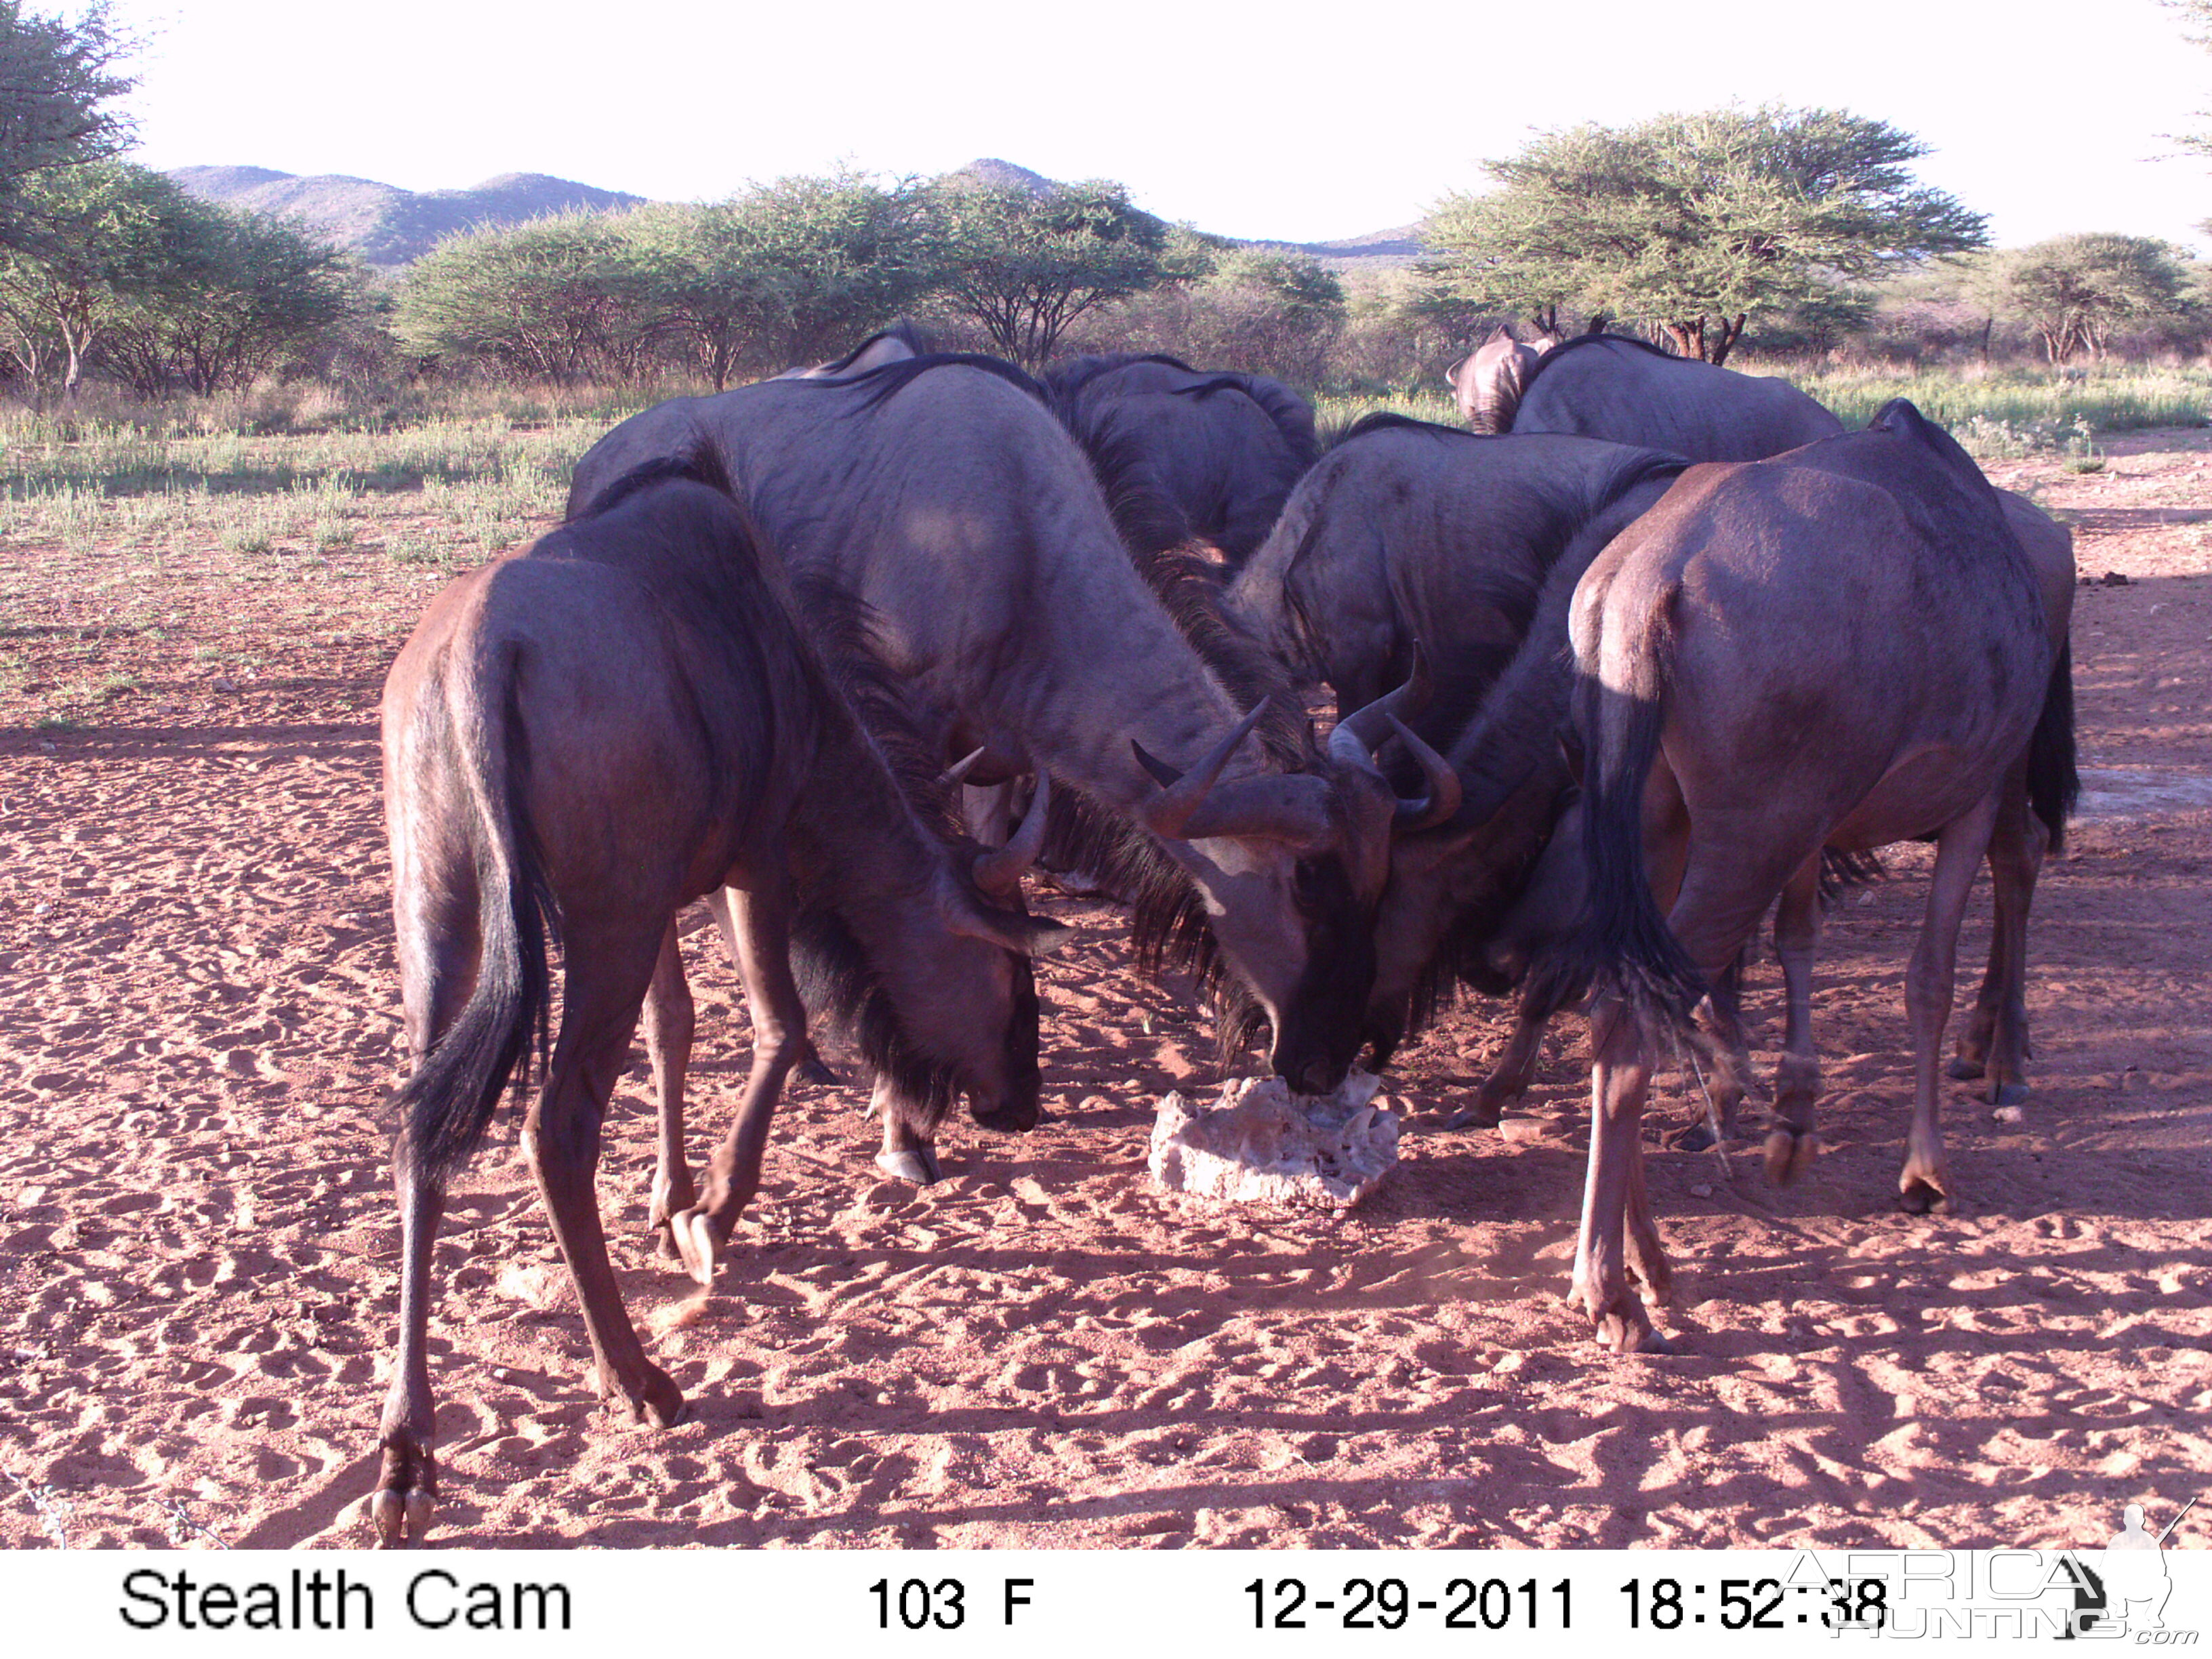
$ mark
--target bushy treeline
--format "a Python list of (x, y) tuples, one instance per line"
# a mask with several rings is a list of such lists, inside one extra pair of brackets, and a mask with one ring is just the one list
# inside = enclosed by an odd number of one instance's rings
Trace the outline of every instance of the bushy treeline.
[[(561, 216), (452, 237), (397, 278), (377, 276), (297, 227), (194, 199), (161, 175), (111, 159), (43, 172), (21, 188), (31, 234), (0, 252), (0, 364), (25, 402), (45, 409), (101, 379), (145, 401), (235, 392), (259, 380), (312, 380), (370, 392), (411, 381), (626, 387), (733, 384), (832, 357), (899, 317), (916, 318), (944, 346), (996, 351), (1031, 365), (1074, 351), (1136, 349), (1271, 374), (1314, 392), (1358, 397), (1437, 384), (1440, 369), (1503, 321), (1528, 333), (1639, 323), (1567, 302), (1511, 310), (1440, 258), (1415, 269), (1340, 273), (1297, 253), (1232, 245), (1143, 215), (1115, 185), (1091, 182), (1041, 195), (1021, 188), (885, 184), (851, 175), (784, 179), (720, 203)], [(2199, 355), (2212, 328), (2212, 283), (2178, 250), (2151, 240), (2104, 234), (2060, 238), (2027, 249), (1923, 258), (1867, 283), (1829, 274), (1742, 332), (1741, 347), (1765, 359), (1931, 366)]]
[(1261, 359), (1306, 380), (1328, 373), (1327, 343), (1346, 310), (1342, 284), (1315, 261), (1242, 251), (1140, 212), (1118, 185), (1097, 180), (1038, 192), (1014, 185), (892, 184), (840, 176), (785, 179), (715, 204), (653, 206), (616, 216), (564, 216), (447, 240), (407, 273), (397, 293), (395, 331), (416, 361), (442, 371), (488, 371), (557, 382), (650, 380), (687, 372), (715, 386), (837, 356), (860, 338), (902, 316), (919, 319), (947, 344), (993, 350), (1031, 366), (1105, 334), (1244, 362)]
[(381, 303), (356, 264), (291, 226), (194, 199), (161, 174), (114, 160), (46, 169), (26, 180), (21, 191), (25, 231), (0, 252), (0, 359), (25, 400), (38, 407), (73, 399), (87, 374), (105, 377), (152, 401), (185, 392), (205, 397), (242, 386), (269, 373), (327, 373), (350, 346), (375, 356), (375, 317)]

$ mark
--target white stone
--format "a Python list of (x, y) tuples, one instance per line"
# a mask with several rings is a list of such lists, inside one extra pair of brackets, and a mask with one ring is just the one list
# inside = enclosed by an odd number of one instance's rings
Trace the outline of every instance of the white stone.
[(1279, 1079), (1244, 1079), (1227, 1083), (1212, 1106), (1194, 1106), (1176, 1092), (1163, 1098), (1158, 1109), (1147, 1167), (1162, 1188), (1224, 1202), (1338, 1211), (1352, 1207), (1384, 1180), (1398, 1161), (1399, 1115), (1371, 1104), (1380, 1079), (1355, 1071), (1334, 1093), (1322, 1097), (1295, 1096)]

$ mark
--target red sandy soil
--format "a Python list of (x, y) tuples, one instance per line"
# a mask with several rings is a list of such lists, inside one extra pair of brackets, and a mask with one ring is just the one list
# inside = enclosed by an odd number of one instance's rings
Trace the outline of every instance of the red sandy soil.
[[(1437, 1128), (1504, 1039), (1498, 1008), (1470, 1003), (1405, 1056), (1392, 1088), (1413, 1112), (1394, 1184), (1343, 1219), (1210, 1212), (1151, 1190), (1143, 1162), (1155, 1097), (1215, 1079), (1209, 1036), (1187, 1004), (1136, 979), (1109, 912), (1050, 901), (1085, 941), (1042, 965), (1048, 1123), (1018, 1141), (949, 1128), (945, 1183), (919, 1193), (878, 1178), (857, 1089), (803, 1089), (787, 1103), (759, 1197), (711, 1295), (665, 1268), (643, 1242), (651, 1132), (641, 1060), (617, 1094), (601, 1188), (629, 1306), (696, 1413), (669, 1433), (623, 1426), (589, 1395), (581, 1323), (504, 1116), (448, 1212), (432, 1340), (444, 1483), (440, 1540), (477, 1545), (946, 1546), (2067, 1545), (2103, 1539), (2124, 1501), (2169, 1516), (2212, 1468), (2212, 1021), (2203, 983), (2212, 926), (2212, 435), (2189, 431), (2113, 441), (2106, 473), (2075, 478), (2045, 461), (1993, 469), (2074, 519), (2082, 570), (2131, 580), (2081, 590), (2075, 635), (2088, 810), (2039, 892), (2032, 947), (2036, 1090), (2014, 1126), (1954, 1085), (1948, 1127), (1964, 1214), (1910, 1218), (1892, 1204), (1911, 1094), (1900, 988), (1924, 892), (1924, 848), (1899, 849), (1893, 877), (1832, 916), (1817, 981), (1828, 1154), (1799, 1187), (1771, 1189), (1751, 1158), (1652, 1150), (1653, 1195), (1680, 1272), (1673, 1357), (1605, 1356), (1560, 1306), (1579, 1192), (1587, 1063), (1566, 1021), (1513, 1134)], [(357, 1544), (395, 1316), (397, 1248), (383, 1103), (400, 1069), (374, 710), (382, 671), (434, 586), (366, 544), (331, 556), (173, 554), (157, 573), (119, 550), (8, 545), (0, 737), (0, 1540), (14, 1545)], [(696, 1163), (735, 1099), (746, 1053), (742, 1000), (702, 934), (690, 942), (702, 1024), (692, 1093)], [(74, 731), (33, 728), (55, 686), (113, 672), (137, 677)], [(1780, 1038), (1779, 974), (1764, 965), (1748, 998), (1763, 1060)], [(1987, 945), (1984, 907), (1960, 951), (1968, 991)], [(1689, 1110), (1671, 1079), (1659, 1115)]]

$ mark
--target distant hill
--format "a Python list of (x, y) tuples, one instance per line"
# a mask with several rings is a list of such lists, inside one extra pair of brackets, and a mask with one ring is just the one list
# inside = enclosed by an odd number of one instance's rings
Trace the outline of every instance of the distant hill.
[(300, 219), (341, 246), (356, 252), (371, 265), (397, 267), (414, 261), (445, 236), (471, 227), (510, 225), (568, 210), (608, 211), (642, 205), (646, 198), (537, 173), (505, 173), (468, 189), (417, 192), (345, 175), (297, 176), (263, 167), (207, 166), (173, 169), (168, 176), (193, 195), (245, 210)]
[(939, 177), (938, 183), (971, 188), (1019, 188), (1036, 196), (1050, 195), (1059, 188), (1060, 182), (1026, 168), (996, 157), (981, 157)]
[[(198, 166), (172, 169), (168, 176), (195, 196), (249, 210), (297, 218), (375, 266), (394, 268), (413, 262), (445, 236), (471, 228), (507, 226), (564, 211), (617, 211), (643, 204), (647, 198), (538, 173), (506, 173), (468, 189), (418, 192), (347, 175), (301, 176), (253, 166)], [(1301, 243), (1261, 239), (1225, 239), (1239, 246), (1294, 251), (1341, 270), (1384, 269), (1409, 264), (1422, 252), (1418, 222), (1328, 242)], [(1058, 181), (998, 157), (981, 157), (941, 176), (940, 182), (985, 188), (1015, 187), (1045, 195), (1058, 188)]]

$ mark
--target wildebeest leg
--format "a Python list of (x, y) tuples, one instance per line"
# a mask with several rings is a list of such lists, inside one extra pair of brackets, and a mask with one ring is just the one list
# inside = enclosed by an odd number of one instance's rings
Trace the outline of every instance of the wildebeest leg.
[(1531, 1082), (1547, 1023), (1546, 1017), (1535, 1012), (1525, 994), (1518, 1006), (1516, 1024), (1506, 1048), (1489, 1074), (1480, 1083), (1474, 1101), (1446, 1120), (1443, 1128), (1453, 1129), (1470, 1125), (1488, 1127), (1500, 1123), (1505, 1106), (1525, 1092)]
[(1814, 1126), (1820, 1076), (1811, 1027), (1811, 975), (1820, 927), (1820, 858), (1816, 854), (1784, 886), (1776, 919), (1774, 936), (1785, 982), (1786, 1012), (1784, 1053), (1778, 1067), (1775, 1087), (1775, 1126), (1766, 1140), (1765, 1162), (1770, 1179), (1782, 1184), (1803, 1173), (1817, 1156), (1820, 1145)]
[(659, 957), (663, 926), (641, 935), (596, 935), (579, 929), (563, 941), (566, 969), (562, 1021), (546, 1081), (527, 1115), (521, 1140), (544, 1200), (556, 1237), (568, 1266), (594, 1352), (598, 1386), (602, 1397), (623, 1404), (632, 1421), (649, 1420), (655, 1427), (672, 1427), (683, 1415), (684, 1398), (673, 1381), (649, 1361), (625, 1310), (606, 1250), (594, 1186), (605, 1104), (628, 1060), (631, 1037)]
[(1988, 1078), (1987, 1099), (1993, 1104), (2014, 1103), (2027, 1094), (2024, 1063), (2030, 1054), (2025, 996), (2027, 927), (2037, 880), (2049, 843), (2049, 831), (2029, 808), (2023, 765), (2008, 778), (1987, 855), (1993, 881), (1994, 915), (1990, 959), (1972, 1014), (1961, 1033), (1948, 1075), (1960, 1079)]
[(423, 1543), (435, 1498), (436, 1470), (433, 1454), (434, 1408), (428, 1370), (428, 1322), (433, 1248), (445, 1197), (441, 1187), (404, 1158), (395, 1176), (403, 1233), (399, 1346), (380, 1425), (382, 1462), (369, 1509), (381, 1548)]
[(1900, 1203), (1914, 1213), (1950, 1207), (1950, 1192), (1939, 1122), (1940, 1050), (1953, 1006), (1957, 936), (1978, 867), (1989, 848), (2000, 796), (1995, 791), (1941, 831), (1923, 931), (1906, 975), (1906, 1005), (1914, 1042), (1916, 1097), (1906, 1162), (1899, 1179)]
[(908, 1122), (887, 1079), (878, 1079), (871, 1108), (883, 1121), (883, 1146), (874, 1161), (880, 1170), (892, 1177), (919, 1186), (934, 1185), (943, 1176), (932, 1141)]
[[(402, 1243), (398, 1347), (380, 1423), (380, 1469), (368, 1507), (381, 1548), (423, 1543), (435, 1498), (434, 1409), (428, 1370), (428, 1332), (434, 1245), (445, 1198), (442, 1185), (398, 1143), (394, 1171)], [(419, 1065), (447, 1033), (470, 995), (476, 976), (472, 946), (476, 890), (465, 866), (453, 877), (441, 910), (422, 884), (404, 887), (399, 896), (398, 938), (409, 1047)]]
[(721, 897), (730, 918), (732, 944), (745, 991), (753, 1032), (753, 1060), (736, 1121), (710, 1161), (702, 1201), (674, 1219), (672, 1231), (684, 1264), (699, 1284), (712, 1285), (718, 1254), (726, 1243), (745, 1205), (757, 1189), (766, 1139), (785, 1080), (793, 1068), (812, 1057), (805, 1012), (791, 970), (789, 899), (779, 887), (766, 884), (756, 890), (724, 889)]
[(1638, 1154), (1629, 1162), (1630, 1183), (1627, 1194), (1626, 1247), (1628, 1265), (1649, 1291), (1653, 1301), (1665, 1306), (1672, 1298), (1672, 1274), (1650, 1202), (1645, 1162), (1639, 1145)]
[(672, 921), (664, 939), (644, 1006), (644, 1036), (653, 1072), (658, 1109), (658, 1160), (649, 1202), (649, 1228), (663, 1255), (675, 1259), (678, 1254), (670, 1229), (672, 1218), (695, 1205), (697, 1199), (685, 1152), (684, 1102), (686, 1072), (696, 1028), (696, 1011), (684, 974), (676, 926)]
[[(1664, 1350), (1627, 1275), (1623, 1229), (1639, 1173), (1633, 1167), (1641, 1159), (1640, 1119), (1650, 1073), (1645, 1037), (1638, 1021), (1617, 995), (1601, 997), (1591, 1011), (1593, 1122), (1574, 1279), (1568, 1296), (1583, 1307), (1599, 1342), (1620, 1352)], [(1654, 1231), (1650, 1240), (1638, 1240), (1644, 1267), (1664, 1259)]]

